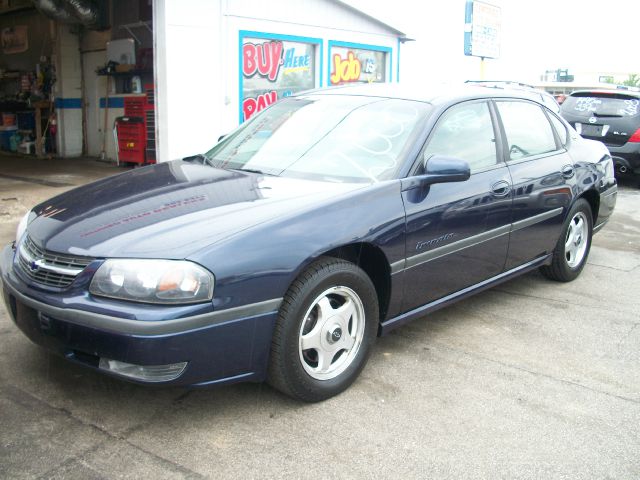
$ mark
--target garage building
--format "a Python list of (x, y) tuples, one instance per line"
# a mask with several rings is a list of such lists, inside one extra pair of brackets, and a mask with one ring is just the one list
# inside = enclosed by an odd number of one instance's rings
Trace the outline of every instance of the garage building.
[(165, 161), (205, 151), (222, 135), (278, 99), (298, 91), (353, 82), (398, 82), (401, 44), (407, 39), (403, 33), (338, 0), (273, 0), (267, 3), (254, 0), (0, 0), (0, 31), (2, 39), (0, 62), (0, 150), (66, 157), (88, 156), (134, 163)]

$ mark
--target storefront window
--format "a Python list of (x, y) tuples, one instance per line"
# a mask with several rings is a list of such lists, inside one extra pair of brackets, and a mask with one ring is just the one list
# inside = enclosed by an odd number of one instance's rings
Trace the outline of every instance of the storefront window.
[(269, 38), (247, 37), (242, 37), (241, 68), (242, 87), (241, 92), (241, 121), (247, 120), (256, 113), (262, 110), (279, 99), (300, 91), (316, 88), (316, 50), (318, 43), (298, 41), (296, 37), (281, 37), (269, 35)]
[(330, 48), (330, 64), (329, 85), (336, 85), (355, 82), (367, 83), (380, 82), (387, 82), (387, 60), (388, 52), (379, 50), (360, 48), (352, 48), (347, 45), (332, 45)]

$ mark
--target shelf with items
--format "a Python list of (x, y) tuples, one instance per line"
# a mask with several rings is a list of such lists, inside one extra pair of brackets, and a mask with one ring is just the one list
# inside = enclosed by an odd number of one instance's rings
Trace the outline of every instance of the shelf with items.
[(100, 70), (96, 72), (98, 76), (126, 77), (136, 76), (153, 75), (153, 70), (145, 69), (133, 69), (125, 71), (104, 71)]
[(131, 70), (118, 72), (114, 71), (104, 72), (98, 71), (96, 75), (107, 77), (112, 83), (112, 94), (138, 94), (143, 93), (142, 86), (147, 82), (153, 79), (153, 71), (145, 69), (133, 69)]

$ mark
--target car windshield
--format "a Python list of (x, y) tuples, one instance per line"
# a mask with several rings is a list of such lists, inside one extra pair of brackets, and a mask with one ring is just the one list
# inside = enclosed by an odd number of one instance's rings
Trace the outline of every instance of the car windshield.
[(430, 105), (422, 102), (374, 97), (333, 95), (310, 95), (283, 99), (252, 118), (223, 140), (206, 154), (208, 163), (216, 167), (253, 171), (271, 175), (313, 179), (338, 182), (373, 182), (393, 178), (399, 169), (399, 162), (417, 126), (430, 109)]
[(561, 107), (562, 111), (585, 116), (604, 116), (621, 117), (634, 116), (640, 113), (640, 100), (636, 97), (623, 94), (614, 94), (591, 92), (573, 94), (566, 98)]

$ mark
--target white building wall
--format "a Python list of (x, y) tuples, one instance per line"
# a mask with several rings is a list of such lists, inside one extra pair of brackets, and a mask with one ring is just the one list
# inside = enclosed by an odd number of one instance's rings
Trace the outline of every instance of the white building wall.
[(252, 20), (261, 20), (278, 23), (311, 27), (321, 27), (327, 30), (343, 31), (378, 35), (382, 37), (389, 37), (391, 32), (379, 23), (373, 22), (365, 15), (331, 0), (274, 0), (261, 2), (253, 0), (222, 0), (225, 4), (224, 15)]
[(57, 24), (56, 41), (56, 61), (57, 79), (54, 90), (56, 105), (57, 120), (59, 125), (56, 141), (59, 155), (65, 157), (76, 157), (82, 155), (83, 135), (81, 99), (82, 72), (80, 59), (79, 36), (71, 33), (69, 25)]
[(207, 0), (156, 0), (154, 4), (154, 21), (156, 76), (156, 112), (158, 161), (165, 161), (205, 151), (215, 143), (218, 120), (225, 105), (221, 79), (225, 72), (218, 61), (221, 35), (220, 1)]
[(228, 132), (238, 125), (240, 104), (240, 31), (247, 31), (322, 39), (322, 69), (317, 72), (317, 85), (326, 86), (329, 66), (329, 40), (382, 47), (390, 50), (387, 79), (396, 82), (399, 41), (396, 33), (336, 2), (324, 0), (272, 0), (268, 2), (258, 2), (254, 0), (154, 0), (154, 21), (156, 76), (156, 104), (158, 151), (158, 161), (165, 161), (207, 151), (216, 143), (219, 136)]

